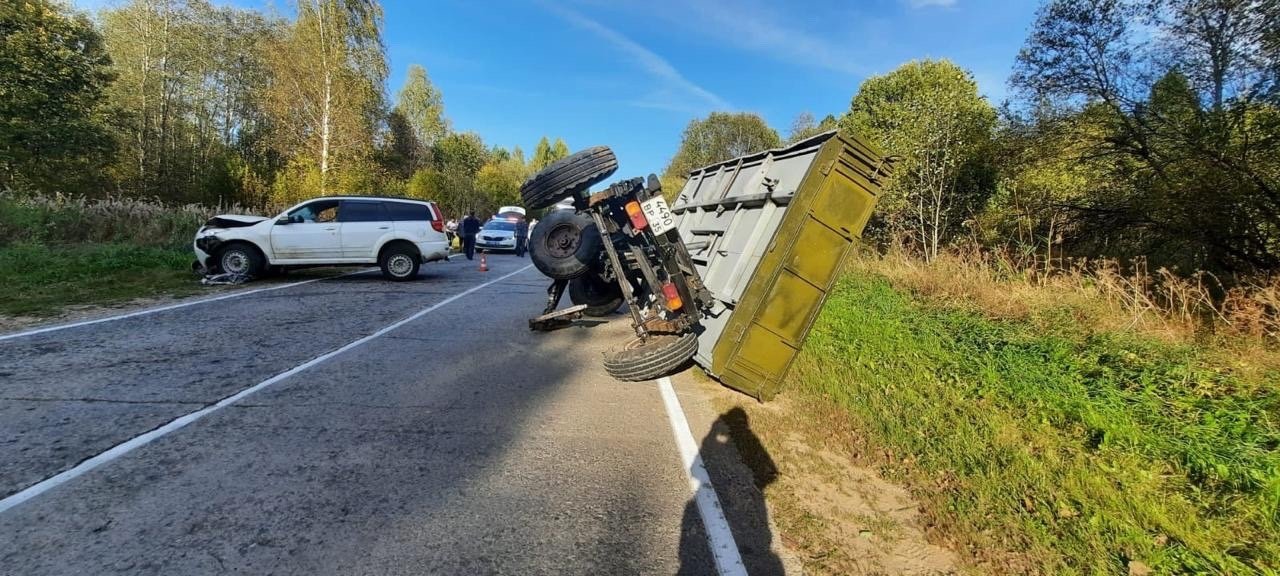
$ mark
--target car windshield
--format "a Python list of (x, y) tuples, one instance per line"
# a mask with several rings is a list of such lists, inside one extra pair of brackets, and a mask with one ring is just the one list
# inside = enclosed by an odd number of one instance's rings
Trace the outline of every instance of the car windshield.
[(484, 230), (491, 231), (515, 231), (516, 226), (514, 222), (503, 220), (492, 220), (484, 225)]

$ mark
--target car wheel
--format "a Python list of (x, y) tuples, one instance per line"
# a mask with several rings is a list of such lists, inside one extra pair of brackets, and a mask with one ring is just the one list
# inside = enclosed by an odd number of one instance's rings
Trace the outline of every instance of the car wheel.
[(594, 274), (586, 274), (571, 281), (568, 288), (570, 300), (575, 305), (585, 305), (589, 306), (582, 312), (587, 316), (596, 317), (603, 317), (611, 315), (623, 305), (624, 300), (621, 288), (614, 282), (607, 281)]
[(581, 276), (590, 270), (592, 263), (598, 260), (603, 249), (602, 240), (594, 222), (590, 218), (570, 210), (556, 210), (548, 214), (534, 231), (528, 247), (533, 264), (545, 275), (554, 279), (568, 280)]
[(604, 364), (606, 371), (616, 379), (624, 381), (645, 381), (671, 375), (684, 368), (698, 350), (698, 340), (696, 334), (687, 333), (679, 335), (666, 334), (652, 335), (646, 339), (637, 338), (631, 341), (621, 350), (606, 358)]
[(260, 277), (265, 266), (265, 260), (261, 254), (255, 247), (243, 242), (237, 242), (226, 245), (219, 253), (218, 262), (220, 268), (223, 273), (245, 275), (251, 277)]
[(390, 280), (399, 281), (411, 280), (417, 277), (420, 268), (420, 264), (417, 252), (406, 246), (393, 245), (383, 250), (378, 261), (383, 275)]
[(583, 191), (602, 181), (615, 172), (618, 166), (616, 157), (612, 150), (605, 146), (596, 146), (578, 152), (553, 163), (530, 178), (522, 185), (520, 191), (525, 207), (529, 209), (540, 209), (549, 207), (579, 191)]

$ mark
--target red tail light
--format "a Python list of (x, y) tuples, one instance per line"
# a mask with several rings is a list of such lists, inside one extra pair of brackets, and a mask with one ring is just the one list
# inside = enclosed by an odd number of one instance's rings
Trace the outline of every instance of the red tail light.
[(683, 307), (683, 303), (676, 286), (672, 282), (667, 282), (662, 287), (662, 291), (665, 298), (668, 309), (672, 311), (677, 311)]
[(637, 230), (642, 230), (649, 226), (638, 201), (631, 201), (625, 205), (625, 209), (629, 217), (633, 227)]
[(431, 224), (433, 229), (437, 232), (444, 232), (444, 218), (438, 207), (435, 203), (429, 203), (428, 205), (432, 215), (432, 219)]

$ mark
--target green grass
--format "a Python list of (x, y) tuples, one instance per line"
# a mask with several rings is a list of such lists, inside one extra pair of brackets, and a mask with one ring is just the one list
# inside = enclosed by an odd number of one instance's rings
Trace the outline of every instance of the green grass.
[(56, 313), (64, 306), (78, 304), (109, 304), (141, 297), (190, 294), (202, 289), (188, 268), (192, 257), (190, 250), (116, 243), (55, 246), (31, 243), (18, 243), (0, 247), (0, 314), (40, 316)]
[(793, 374), (801, 391), (836, 402), (875, 452), (895, 455), (880, 462), (888, 475), (911, 486), (938, 530), (989, 571), (1019, 572), (1026, 567), (1057, 574), (1127, 574), (1131, 562), (1140, 562), (1160, 573), (1280, 574), (1280, 375), (1249, 376), (1213, 364), (1211, 351), (1119, 334), (1090, 332), (1076, 327), (1067, 312), (1038, 322), (995, 320), (974, 312), (925, 303), (899, 293), (884, 279), (862, 273), (846, 277), (829, 300)]

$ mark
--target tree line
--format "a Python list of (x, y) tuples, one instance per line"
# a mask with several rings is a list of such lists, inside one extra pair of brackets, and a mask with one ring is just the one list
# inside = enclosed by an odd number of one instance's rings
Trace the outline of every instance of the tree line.
[(563, 140), (542, 138), (529, 159), (520, 148), (489, 147), (477, 133), (455, 132), (445, 114), (442, 94), (420, 65), (409, 66), (406, 82), (392, 100), (385, 95), (389, 68), (382, 33), (383, 13), (377, 0), (296, 0), (292, 18), (197, 0), (132, 0), (90, 16), (54, 0), (17, 0), (0, 5), (0, 120), (0, 187), (77, 195), (155, 197), (167, 202), (272, 207), (323, 194), (390, 194), (435, 199), (455, 213), (470, 208), (484, 212), (500, 205), (518, 203), (518, 187), (526, 177), (569, 152)]
[(867, 237), (881, 244), (897, 242), (929, 259), (953, 244), (974, 244), (1014, 252), (1060, 267), (1066, 258), (1109, 258), (1190, 273), (1201, 270), (1223, 275), (1267, 275), (1280, 271), (1280, 7), (1274, 0), (1050, 0), (1041, 5), (1009, 80), (1013, 98), (997, 107), (981, 96), (971, 73), (946, 60), (917, 60), (863, 82), (845, 112), (818, 120), (806, 113), (797, 118), (785, 140), (758, 115), (717, 113), (690, 123), (664, 176), (668, 187), (679, 186), (692, 168), (837, 128), (859, 134), (898, 159), (894, 183), (881, 200)]

